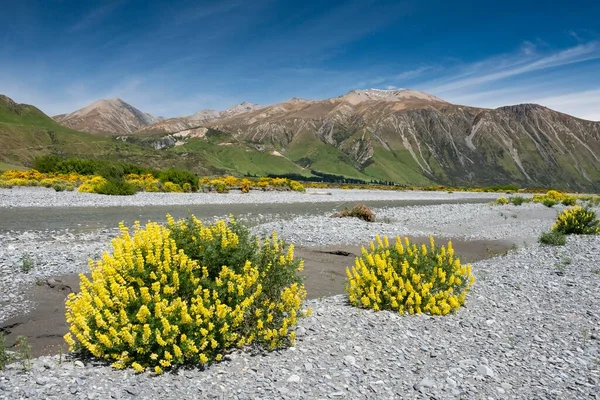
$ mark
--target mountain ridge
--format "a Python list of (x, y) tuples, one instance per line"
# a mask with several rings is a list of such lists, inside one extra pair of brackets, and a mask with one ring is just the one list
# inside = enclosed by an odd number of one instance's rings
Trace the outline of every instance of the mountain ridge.
[(480, 186), (512, 183), (529, 187), (554, 187), (575, 190), (600, 190), (600, 123), (576, 118), (536, 104), (513, 105), (489, 109), (452, 104), (425, 93), (401, 89), (393, 91), (376, 90), (352, 91), (345, 95), (323, 100), (290, 99), (281, 103), (263, 107), (243, 104), (230, 113), (201, 115), (178, 131), (174, 124), (170, 132), (145, 130), (169, 119), (146, 125), (133, 133), (112, 136), (116, 140), (167, 154), (195, 157), (203, 163), (196, 168), (230, 171), (235, 174), (276, 173), (310, 174), (314, 171), (356, 179), (389, 181), (405, 184), (429, 185), (434, 184)]

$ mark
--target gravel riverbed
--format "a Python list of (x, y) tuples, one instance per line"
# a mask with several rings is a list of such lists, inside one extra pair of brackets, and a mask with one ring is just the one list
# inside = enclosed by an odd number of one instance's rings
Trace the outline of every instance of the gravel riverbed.
[[(455, 314), (443, 317), (407, 316), (356, 309), (346, 304), (344, 295), (308, 301), (315, 313), (298, 324), (298, 345), (289, 349), (257, 356), (245, 351), (234, 352), (226, 360), (205, 369), (184, 369), (158, 377), (129, 371), (117, 371), (98, 363), (56, 357), (43, 357), (33, 360), (33, 370), (24, 372), (19, 364), (13, 364), (0, 375), (0, 399), (35, 398), (124, 398), (306, 399), (335, 398), (360, 399), (600, 399), (600, 236), (569, 237), (566, 247), (539, 246), (535, 238), (551, 225), (559, 208), (550, 209), (537, 204), (495, 207), (484, 204), (446, 204), (434, 206), (383, 208), (375, 210), (382, 221), (371, 224), (353, 219), (330, 219), (327, 215), (302, 217), (259, 225), (252, 229), (261, 234), (277, 229), (281, 237), (298, 245), (366, 244), (376, 234), (501, 239), (517, 242), (519, 246), (507, 254), (475, 263), (473, 269), (477, 279), (464, 307)], [(87, 257), (98, 257), (116, 231), (111, 229), (77, 234), (61, 231), (0, 232), (0, 324), (12, 315), (26, 311), (32, 305), (24, 302), (26, 292), (36, 279), (87, 270)], [(20, 271), (23, 254), (29, 254), (36, 265), (28, 274)], [(340, 195), (359, 196), (353, 191), (339, 191)]]
[(47, 207), (99, 207), (181, 205), (214, 204), (244, 204), (267, 203), (316, 203), (327, 202), (338, 203), (368, 201), (426, 200), (473, 199), (494, 199), (505, 194), (490, 193), (458, 192), (454, 193), (422, 191), (401, 191), (322, 189), (307, 189), (305, 193), (286, 191), (278, 191), (266, 192), (253, 190), (249, 193), (233, 192), (227, 194), (209, 193), (162, 193), (140, 192), (132, 196), (108, 196), (89, 193), (67, 192), (57, 192), (53, 190), (40, 187), (17, 187), (10, 189), (0, 189), (0, 208)]

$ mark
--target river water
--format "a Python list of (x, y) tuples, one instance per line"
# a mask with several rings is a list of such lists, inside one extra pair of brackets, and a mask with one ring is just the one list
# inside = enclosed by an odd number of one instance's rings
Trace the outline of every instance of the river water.
[[(0, 208), (0, 231), (57, 230), (67, 229), (74, 232), (80, 232), (116, 228), (121, 220), (129, 227), (136, 220), (144, 223), (150, 220), (164, 223), (167, 213), (176, 218), (185, 217), (192, 214), (201, 220), (230, 215), (243, 217), (244, 222), (250, 226), (275, 220), (289, 219), (302, 215), (320, 215), (356, 205), (356, 203), (348, 202), (337, 203), (333, 202), (326, 202), (308, 203), (240, 204), (220, 204), (157, 206), (84, 207), (14, 208)], [(360, 202), (371, 208), (445, 204), (486, 203), (489, 199), (470, 198), (470, 199), (436, 200), (406, 200), (384, 201), (368, 201)]]

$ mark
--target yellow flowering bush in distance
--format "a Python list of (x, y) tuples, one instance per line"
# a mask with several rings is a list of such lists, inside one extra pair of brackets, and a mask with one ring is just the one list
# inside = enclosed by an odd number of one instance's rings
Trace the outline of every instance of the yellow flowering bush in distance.
[(434, 238), (430, 238), (430, 246), (411, 244), (407, 237), (402, 244), (401, 238), (396, 238), (395, 244), (391, 246), (386, 236), (383, 240), (377, 235), (375, 243), (371, 242), (369, 251), (363, 248), (361, 256), (356, 259), (355, 266), (347, 269), (348, 283), (346, 287), (350, 303), (358, 307), (379, 310), (393, 310), (403, 314), (426, 313), (434, 315), (444, 315), (457, 310), (464, 304), (466, 295), (474, 280), (470, 265), (463, 265), (455, 255), (450, 241), (447, 246), (435, 247)]
[(558, 214), (557, 218), (550, 231), (565, 234), (595, 234), (600, 233), (600, 221), (593, 210), (579, 206), (566, 209)]
[(121, 224), (121, 235), (112, 241), (113, 250), (94, 263), (90, 260), (91, 280), (82, 275), (80, 294), (71, 294), (66, 303), (66, 316), (71, 331), (64, 337), (71, 350), (90, 353), (96, 357), (112, 360), (114, 368), (131, 367), (140, 372), (149, 368), (159, 374), (173, 365), (185, 363), (205, 364), (214, 360), (218, 361), (232, 348), (255, 344), (272, 349), (292, 344), (295, 338), (294, 328), (298, 319), (310, 312), (300, 310), (307, 293), (296, 271), (302, 270), (302, 261), (294, 259), (293, 246), (287, 247), (274, 235), (262, 243), (232, 219), (207, 226), (195, 218), (177, 221), (169, 216), (167, 227), (150, 222), (143, 228), (136, 223), (133, 235)]

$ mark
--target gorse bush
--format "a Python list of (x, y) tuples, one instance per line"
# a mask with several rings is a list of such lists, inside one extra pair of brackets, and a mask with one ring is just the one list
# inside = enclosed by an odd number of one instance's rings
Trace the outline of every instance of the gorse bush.
[(70, 333), (64, 336), (71, 349), (90, 353), (94, 356), (111, 360), (116, 368), (132, 367), (139, 372), (151, 367), (159, 375), (165, 368), (184, 363), (205, 364), (221, 358), (231, 348), (255, 344), (271, 349), (294, 344), (297, 319), (307, 314), (300, 309), (306, 293), (297, 272), (304, 264), (294, 258), (293, 246), (287, 247), (274, 235), (262, 243), (234, 221), (219, 221), (213, 225), (205, 225), (193, 217), (178, 222), (169, 217), (167, 226), (149, 222), (143, 229), (137, 223), (133, 235), (121, 224), (121, 235), (112, 241), (113, 251), (95, 263), (90, 261), (91, 280), (81, 274), (81, 293), (69, 295), (66, 305)]
[(451, 242), (445, 247), (436, 247), (433, 238), (430, 239), (430, 246), (411, 244), (406, 237), (404, 245), (399, 237), (392, 247), (385, 236), (383, 242), (378, 235), (376, 239), (377, 245), (371, 243), (369, 252), (363, 248), (361, 257), (357, 258), (354, 267), (347, 269), (348, 283), (346, 288), (350, 303), (356, 306), (378, 310), (388, 309), (402, 313), (427, 313), (435, 315), (444, 315), (456, 310), (465, 303), (465, 297), (474, 280), (470, 265), (462, 265), (459, 259), (455, 257)]
[(566, 234), (593, 234), (600, 233), (600, 221), (593, 210), (579, 206), (575, 206), (560, 213), (557, 218), (551, 229), (554, 232)]
[(556, 232), (544, 232), (540, 235), (539, 240), (539, 242), (543, 244), (557, 246), (565, 245), (566, 243), (566, 236), (564, 233)]

